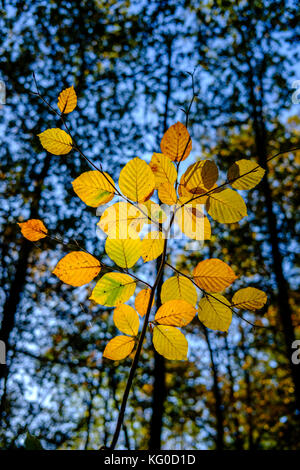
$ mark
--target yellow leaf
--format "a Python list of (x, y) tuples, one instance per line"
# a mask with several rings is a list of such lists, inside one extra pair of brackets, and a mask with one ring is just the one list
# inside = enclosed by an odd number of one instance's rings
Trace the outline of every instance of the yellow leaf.
[(61, 259), (56, 266), (53, 272), (60, 280), (67, 284), (74, 286), (74, 287), (81, 286), (88, 283), (96, 277), (100, 271), (101, 267), (99, 261), (91, 255), (87, 253), (79, 251), (75, 251), (68, 254)]
[(107, 173), (98, 171), (88, 171), (83, 173), (72, 182), (73, 188), (75, 192), (83, 202), (92, 207), (97, 207), (102, 204), (106, 203), (113, 199), (115, 193), (114, 184), (112, 179)]
[(202, 194), (204, 190), (208, 190), (212, 188), (215, 184), (218, 178), (218, 169), (214, 162), (207, 160), (202, 160), (190, 165), (182, 177), (180, 183), (189, 192), (193, 194)]
[(105, 246), (105, 250), (108, 256), (119, 266), (123, 268), (130, 268), (137, 262), (141, 255), (141, 241), (139, 238), (135, 239), (117, 239), (107, 238)]
[(164, 305), (167, 301), (174, 300), (184, 300), (188, 302), (195, 307), (197, 300), (197, 292), (196, 288), (192, 282), (184, 276), (177, 275), (168, 279), (163, 283), (161, 291), (161, 301)]
[(172, 205), (176, 204), (177, 200), (177, 197), (175, 189), (173, 185), (169, 183), (163, 183), (159, 186), (158, 191), (158, 196), (161, 202), (168, 205)]
[(157, 352), (166, 358), (172, 360), (187, 360), (188, 343), (184, 335), (176, 328), (172, 326), (159, 325), (154, 327), (153, 332), (153, 344)]
[(173, 161), (179, 162), (185, 160), (191, 152), (192, 146), (192, 142), (188, 131), (182, 123), (178, 122), (171, 126), (165, 133), (162, 139), (161, 144), (161, 149), (162, 153)]
[(196, 313), (196, 309), (191, 304), (186, 301), (181, 299), (182, 300), (170, 300), (163, 304), (158, 310), (155, 316), (155, 321), (160, 324), (168, 325), (173, 326), (177, 326), (181, 327), (186, 325), (191, 322), (194, 317)]
[(232, 299), (232, 303), (233, 307), (238, 307), (236, 308), (247, 310), (254, 311), (263, 307), (267, 301), (267, 295), (262, 291), (258, 289), (251, 287), (246, 287), (248, 288), (243, 288), (237, 291), (234, 295)]
[(180, 197), (180, 201), (181, 205), (182, 205), (188, 202), (188, 203), (192, 203), (205, 204), (208, 198), (208, 194), (207, 196), (208, 191), (207, 189), (203, 187), (203, 188), (198, 187), (197, 191), (198, 192), (194, 194), (188, 190), (183, 181), (183, 179), (184, 175), (181, 176), (180, 182), (178, 186), (178, 193)]
[(147, 262), (155, 259), (162, 254), (164, 248), (165, 238), (163, 233), (159, 231), (151, 231), (146, 235), (142, 241), (141, 249), (143, 261)]
[(208, 219), (203, 213), (203, 205), (201, 204), (189, 203), (179, 208), (176, 213), (176, 221), (182, 232), (187, 236), (192, 239), (197, 240), (207, 240), (211, 238), (211, 228), (210, 223)]
[(121, 335), (113, 338), (106, 346), (103, 353), (103, 357), (113, 360), (121, 360), (127, 357), (132, 351), (135, 345), (135, 341), (133, 337), (125, 336)]
[(232, 312), (230, 308), (230, 304), (226, 298), (219, 294), (214, 294), (214, 296), (209, 296), (205, 297), (200, 300), (199, 305), (198, 316), (200, 321), (207, 327), (214, 330), (223, 331), (227, 331), (231, 323), (232, 319)]
[(155, 177), (155, 188), (158, 189), (160, 184), (167, 183), (174, 185), (177, 178), (177, 172), (173, 164), (168, 157), (162, 154), (154, 153), (152, 157), (151, 161), (149, 165)]
[(64, 90), (59, 94), (57, 106), (62, 113), (67, 114), (71, 112), (76, 108), (77, 102), (77, 96), (73, 86), (70, 87)]
[(138, 208), (144, 213), (148, 215), (148, 216), (151, 220), (148, 219), (146, 223), (150, 224), (154, 222), (157, 223), (162, 223), (166, 220), (167, 216), (166, 214), (160, 206), (160, 205), (156, 203), (151, 200), (146, 200), (148, 201), (138, 204)]
[[(148, 308), (151, 292), (151, 289), (142, 289), (137, 295), (135, 299), (135, 307), (138, 312), (142, 318), (146, 313)], [(154, 297), (152, 301), (152, 307), (154, 304)]]
[(209, 292), (221, 292), (227, 287), (232, 284), (237, 277), (230, 266), (218, 259), (212, 258), (213, 259), (208, 259), (201, 262), (196, 266), (193, 272), (193, 277), (195, 282), (200, 288), (205, 290)]
[(121, 171), (119, 179), (119, 186), (123, 194), (133, 201), (142, 202), (146, 200), (151, 194), (155, 188), (155, 180), (154, 175), (151, 169), (147, 163), (139, 158), (136, 157), (129, 161)]
[(237, 222), (246, 216), (247, 216), (247, 209), (244, 201), (242, 197), (236, 192), (230, 189), (225, 189), (223, 190), (217, 190), (210, 194), (206, 203), (206, 207), (209, 214), (215, 220), (222, 223), (233, 223)]
[(53, 128), (45, 131), (39, 134), (38, 135), (42, 146), (49, 152), (55, 155), (62, 155), (66, 154), (70, 152), (72, 148), (72, 140), (70, 136), (65, 131), (58, 128)]
[(136, 284), (133, 278), (126, 274), (114, 272), (112, 272), (103, 275), (94, 288), (90, 299), (101, 305), (112, 307), (117, 306), (127, 301), (133, 295), (135, 290)]
[(115, 326), (122, 332), (129, 335), (134, 336), (138, 335), (139, 323), (139, 318), (137, 313), (132, 307), (128, 305), (122, 304), (114, 309), (113, 319)]
[(38, 241), (38, 240), (46, 237), (48, 232), (47, 228), (45, 226), (41, 220), (37, 219), (31, 219), (27, 221), (22, 223), (18, 223), (19, 227), (21, 228), (21, 232), (23, 236), (27, 239), (31, 241)]
[(148, 219), (141, 211), (130, 204), (125, 202), (119, 202), (107, 208), (103, 213), (97, 225), (107, 234), (109, 238), (116, 239), (125, 239), (130, 238), (137, 239), (141, 230), (142, 230), (143, 226)]
[[(243, 159), (236, 162), (229, 168), (228, 173), (228, 180), (233, 188), (240, 190), (248, 190), (253, 188), (261, 181), (266, 171), (262, 168), (254, 161)], [(244, 174), (246, 176), (240, 176)]]

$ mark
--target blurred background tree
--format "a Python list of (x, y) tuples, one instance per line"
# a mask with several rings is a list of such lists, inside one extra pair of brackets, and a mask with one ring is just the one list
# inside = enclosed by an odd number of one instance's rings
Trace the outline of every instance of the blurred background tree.
[[(296, 77), (297, 4), (293, 1), (211, 1), (204, 4), (191, 1), (99, 1), (47, 2), (42, 0), (32, 3), (11, 0), (2, 2), (0, 21), (1, 76), (6, 85), (7, 100), (0, 110), (1, 156), (1, 191), (3, 198), (0, 210), (1, 236), (1, 339), (7, 343), (7, 366), (1, 366), (0, 411), (0, 447), (22, 447), (28, 432), (39, 438), (46, 448), (93, 449), (109, 445), (131, 359), (116, 364), (102, 359), (103, 347), (115, 332), (109, 310), (89, 303), (89, 288), (73, 289), (60, 283), (50, 272), (70, 246), (84, 246), (99, 257), (103, 255), (103, 242), (96, 234), (97, 213), (81, 203), (72, 191), (71, 181), (88, 167), (75, 153), (65, 158), (46, 155), (36, 136), (43, 129), (61, 125), (47, 106), (35, 96), (34, 73), (40, 91), (55, 108), (59, 91), (74, 84), (79, 100), (78, 109), (67, 119), (79, 145), (94, 163), (101, 161), (104, 170), (117, 174), (128, 158), (135, 155), (150, 159), (153, 151), (159, 151), (159, 142), (165, 129), (177, 120), (184, 121), (183, 109), (189, 101), (192, 93), (190, 75), (197, 65), (195, 80), (197, 101), (192, 110), (190, 128), (194, 146), (194, 158), (215, 158), (225, 174), (233, 160), (254, 156), (264, 168), (267, 157), (281, 150), (299, 146), (299, 119), (294, 116), (299, 108), (291, 101), (293, 81)], [(219, 257), (234, 267), (244, 285), (258, 286), (268, 292), (270, 300), (264, 315), (247, 314), (244, 321), (236, 317), (227, 336), (192, 325), (190, 360), (188, 364), (165, 361), (146, 346), (134, 384), (119, 447), (131, 449), (159, 448), (186, 449), (299, 449), (299, 367), (291, 363), (292, 341), (299, 336), (300, 315), (298, 306), (299, 268), (298, 211), (299, 151), (279, 157), (268, 164), (268, 176), (248, 197), (248, 218), (235, 226), (213, 225), (213, 238), (195, 251), (187, 251), (183, 258), (172, 252), (172, 262), (182, 269), (189, 269), (206, 256)], [(53, 240), (31, 244), (21, 237), (16, 222), (38, 217), (68, 246)], [(255, 329), (246, 321), (261, 325)]]

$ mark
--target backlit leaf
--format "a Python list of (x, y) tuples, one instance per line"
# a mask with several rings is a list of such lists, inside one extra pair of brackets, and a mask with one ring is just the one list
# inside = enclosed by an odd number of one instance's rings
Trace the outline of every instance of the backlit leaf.
[(177, 275), (168, 279), (163, 283), (161, 291), (161, 301), (164, 305), (167, 301), (174, 300), (184, 300), (188, 302), (195, 307), (197, 300), (197, 292), (196, 288), (192, 282), (184, 276)]
[[(143, 289), (136, 295), (135, 302), (135, 307), (138, 312), (142, 318), (146, 313), (148, 308), (151, 292), (151, 289)], [(152, 307), (154, 304), (154, 297), (152, 301)]]
[(162, 254), (164, 248), (165, 238), (163, 233), (159, 231), (152, 231), (146, 234), (142, 242), (141, 250), (144, 263), (155, 259)]
[(214, 162), (207, 160), (202, 160), (190, 165), (182, 177), (180, 182), (181, 186), (184, 186), (187, 191), (193, 194), (202, 194), (204, 189), (206, 189), (206, 191), (214, 186), (218, 178), (218, 169)]
[(188, 343), (185, 337), (176, 327), (163, 325), (156, 325), (153, 330), (153, 344), (157, 352), (166, 358), (172, 360), (187, 360)]
[(148, 201), (138, 204), (138, 207), (142, 212), (147, 214), (149, 218), (146, 222), (150, 224), (153, 223), (162, 223), (166, 220), (167, 216), (163, 209), (161, 208), (159, 204), (156, 203), (151, 200), (146, 200)]
[(200, 300), (199, 305), (198, 316), (200, 321), (207, 327), (213, 330), (223, 331), (227, 331), (231, 323), (232, 319), (232, 312), (230, 308), (230, 304), (228, 300), (223, 296), (219, 294), (214, 294), (213, 297), (209, 295), (205, 297)]
[(198, 205), (190, 203), (179, 208), (176, 213), (176, 221), (180, 228), (183, 233), (190, 238), (196, 240), (206, 240), (211, 238), (211, 227), (208, 218), (204, 215), (203, 210), (203, 205), (199, 204)]
[(42, 146), (49, 152), (55, 155), (62, 155), (66, 154), (70, 152), (72, 148), (72, 140), (70, 136), (65, 131), (58, 128), (53, 128), (45, 131), (39, 134), (38, 135)]
[(71, 112), (76, 108), (77, 102), (77, 96), (75, 90), (73, 86), (70, 87), (62, 91), (59, 95), (57, 104), (59, 109), (62, 113), (67, 114)]
[(159, 186), (158, 191), (158, 196), (161, 202), (168, 205), (172, 205), (176, 204), (177, 200), (177, 197), (175, 189), (173, 185), (169, 183), (163, 183)]
[(121, 360), (127, 357), (132, 351), (134, 347), (135, 343), (135, 339), (129, 336), (125, 336), (121, 335), (122, 336), (117, 336), (110, 340), (108, 344), (107, 344), (103, 353), (103, 357), (113, 360)]
[(170, 300), (163, 304), (158, 310), (155, 316), (155, 321), (160, 324), (175, 326), (181, 327), (186, 325), (191, 322), (194, 317), (196, 313), (196, 309), (191, 304), (186, 301), (181, 299), (182, 300)]
[[(228, 180), (233, 188), (240, 190), (248, 190), (254, 188), (261, 180), (265, 174), (265, 170), (258, 165), (255, 161), (243, 159), (236, 162), (229, 168), (228, 175)], [(244, 174), (246, 176), (240, 176)]]
[(138, 334), (139, 324), (139, 319), (138, 315), (134, 309), (130, 305), (122, 304), (114, 309), (113, 319), (115, 326), (122, 332), (128, 335), (135, 336)]
[(141, 241), (139, 238), (135, 239), (117, 239), (107, 238), (105, 246), (105, 250), (108, 256), (119, 266), (123, 268), (130, 268), (137, 262), (141, 255)]
[(97, 207), (102, 204), (109, 202), (114, 197), (115, 191), (114, 187), (114, 183), (111, 177), (106, 173), (102, 173), (99, 171), (88, 171), (83, 173), (77, 178), (72, 182), (73, 188), (75, 192), (83, 202), (92, 207)]
[(233, 223), (237, 222), (246, 216), (247, 216), (247, 210), (246, 205), (243, 199), (237, 192), (230, 189), (225, 189), (221, 190), (217, 190), (210, 194), (206, 203), (206, 207), (209, 214), (213, 219), (219, 222), (224, 223)]
[(155, 178), (153, 173), (149, 165), (144, 161), (136, 157), (129, 161), (121, 171), (119, 179), (119, 186), (123, 194), (133, 201), (141, 202), (146, 200), (151, 194), (155, 188)]
[(141, 211), (130, 204), (125, 202), (118, 202), (107, 208), (103, 213), (97, 225), (107, 234), (109, 238), (116, 239), (124, 239), (131, 238), (136, 239), (139, 237), (139, 233), (142, 229), (144, 224), (148, 221), (148, 217), (141, 212)]
[(136, 286), (136, 284), (133, 278), (126, 274), (114, 272), (112, 272), (103, 275), (94, 288), (90, 299), (101, 305), (112, 307), (117, 306), (127, 301), (134, 293)]
[(84, 285), (88, 283), (96, 277), (100, 271), (101, 268), (98, 260), (88, 253), (79, 251), (75, 251), (68, 254), (61, 259), (56, 266), (53, 272), (60, 280), (67, 284), (71, 285), (75, 287)]
[(160, 184), (167, 183), (174, 185), (177, 178), (177, 172), (174, 165), (167, 156), (159, 153), (154, 153), (152, 157), (151, 161), (149, 165), (155, 177), (155, 188), (158, 189)]
[(237, 291), (233, 296), (232, 301), (232, 305), (237, 308), (247, 310), (254, 311), (263, 307), (267, 301), (267, 295), (262, 291), (258, 289), (251, 287), (246, 287), (248, 288), (243, 288)]
[(162, 139), (161, 144), (161, 149), (162, 153), (173, 161), (182, 161), (186, 159), (190, 153), (192, 148), (192, 142), (188, 131), (182, 123), (178, 122), (171, 126), (165, 133)]
[(193, 277), (195, 282), (200, 288), (205, 290), (209, 292), (221, 292), (227, 287), (232, 284), (237, 277), (230, 266), (218, 259), (212, 258), (213, 259), (208, 259), (198, 263), (193, 272)]
[(21, 229), (21, 232), (23, 236), (27, 239), (31, 241), (36, 241), (38, 240), (46, 237), (48, 232), (47, 228), (45, 226), (41, 220), (37, 219), (31, 219), (29, 220), (18, 224)]

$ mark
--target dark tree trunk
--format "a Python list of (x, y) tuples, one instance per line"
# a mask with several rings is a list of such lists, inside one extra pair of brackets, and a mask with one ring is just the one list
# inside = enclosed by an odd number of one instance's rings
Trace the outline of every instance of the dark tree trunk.
[(213, 390), (215, 401), (215, 406), (216, 428), (217, 433), (216, 436), (216, 450), (224, 450), (224, 429), (223, 412), (221, 392), (219, 388), (218, 377), (218, 370), (216, 362), (215, 362), (213, 350), (210, 341), (209, 334), (206, 327), (203, 326), (203, 330), (204, 334), (207, 344), (210, 356), (212, 370), (213, 376)]
[[(258, 104), (254, 91), (255, 87), (252, 69), (250, 68), (249, 78), (250, 98), (255, 139), (256, 152), (258, 157), (258, 161), (261, 166), (266, 169), (266, 173), (261, 183), (261, 188), (264, 196), (270, 244), (271, 248), (273, 269), (277, 286), (277, 295), (278, 309), (283, 329), (286, 351), (290, 367), (295, 390), (295, 408), (300, 411), (300, 367), (292, 362), (292, 344), (295, 340), (295, 335), (292, 320), (292, 313), (289, 301), (289, 286), (284, 276), (283, 269), (283, 262), (279, 244), (278, 229), (274, 208), (271, 188), (268, 178), (267, 157), (268, 159), (267, 146), (267, 138), (264, 118), (263, 115), (263, 98)], [(263, 94), (263, 89), (262, 78), (260, 85)]]
[(227, 357), (227, 370), (230, 382), (229, 398), (230, 398), (229, 412), (230, 413), (229, 419), (232, 420), (234, 428), (234, 434), (235, 450), (243, 450), (243, 440), (241, 434), (239, 430), (239, 424), (238, 413), (239, 413), (236, 409), (236, 404), (234, 394), (234, 379), (231, 366), (231, 359), (227, 337), (226, 335), (224, 339), (225, 343), (225, 349)]
[[(29, 258), (32, 248), (32, 243), (23, 238), (20, 246), (19, 253), (19, 257), (16, 264), (15, 273), (14, 277), (11, 283), (9, 291), (7, 295), (3, 310), (3, 314), (0, 335), (0, 340), (4, 341), (6, 345), (7, 354), (10, 348), (9, 343), (11, 333), (15, 325), (16, 313), (26, 281), (27, 270)], [(48, 173), (50, 165), (50, 159), (48, 155), (44, 161), (42, 170), (36, 179), (36, 184), (35, 189), (32, 195), (32, 201), (31, 205), (30, 218), (38, 218), (39, 204), (44, 180)], [(9, 365), (0, 365), (0, 377), (6, 381), (9, 373)], [(0, 405), (0, 420), (2, 416), (5, 408), (5, 387), (2, 395)]]

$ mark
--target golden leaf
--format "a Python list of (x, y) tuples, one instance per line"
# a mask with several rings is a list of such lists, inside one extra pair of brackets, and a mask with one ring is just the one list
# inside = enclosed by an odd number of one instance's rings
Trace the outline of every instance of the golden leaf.
[(68, 254), (61, 259), (56, 266), (53, 272), (60, 280), (67, 284), (74, 286), (74, 287), (81, 286), (88, 283), (96, 277), (100, 271), (101, 267), (99, 261), (91, 255), (85, 252), (75, 251)]
[(174, 165), (167, 156), (159, 153), (154, 153), (152, 157), (151, 161), (149, 165), (155, 177), (155, 188), (158, 189), (160, 184), (167, 183), (174, 185), (177, 178), (177, 172)]
[(176, 327), (163, 325), (156, 325), (153, 330), (153, 344), (157, 352), (166, 358), (172, 360), (187, 360), (188, 343), (185, 337)]
[(73, 86), (70, 87), (66, 89), (65, 89), (59, 94), (58, 101), (57, 105), (61, 113), (67, 114), (71, 112), (76, 108), (77, 102), (77, 96), (75, 90)]
[[(254, 188), (261, 180), (265, 174), (265, 170), (261, 167), (254, 161), (243, 159), (236, 162), (229, 168), (228, 173), (228, 180), (232, 187), (239, 190), (248, 190)], [(240, 176), (245, 175), (246, 176)]]
[(237, 291), (234, 295), (232, 299), (232, 303), (233, 307), (238, 307), (236, 308), (247, 310), (254, 311), (263, 307), (267, 301), (267, 295), (262, 291), (258, 289), (251, 287), (246, 287), (248, 288), (243, 288)]
[(162, 153), (172, 160), (178, 162), (182, 161), (186, 159), (190, 153), (192, 148), (192, 142), (188, 131), (182, 123), (178, 122), (171, 126), (165, 133), (162, 139), (161, 144), (161, 149)]
[(137, 262), (141, 255), (141, 241), (139, 238), (135, 239), (117, 239), (107, 238), (105, 246), (105, 250), (109, 257), (119, 266), (123, 268), (130, 268)]
[(230, 304), (226, 298), (219, 294), (214, 294), (213, 297), (208, 295), (200, 300), (199, 305), (198, 316), (200, 321), (207, 327), (214, 330), (223, 331), (227, 331), (231, 323), (232, 319), (232, 313), (230, 308)]
[(207, 240), (211, 238), (211, 227), (208, 218), (204, 215), (203, 210), (203, 204), (188, 203), (177, 210), (176, 215), (176, 221), (179, 227), (184, 234), (190, 238), (196, 240)]
[(38, 241), (38, 240), (46, 237), (48, 232), (47, 228), (45, 226), (41, 220), (37, 219), (31, 219), (27, 221), (22, 223), (18, 223), (19, 227), (21, 228), (21, 232), (23, 236), (27, 239), (31, 241)]
[[(146, 313), (148, 308), (151, 292), (151, 289), (142, 289), (137, 295), (135, 299), (135, 307), (138, 312), (142, 318)], [(154, 297), (152, 301), (152, 307), (154, 304)]]
[(117, 336), (110, 340), (108, 344), (107, 344), (103, 353), (103, 357), (113, 360), (121, 360), (127, 357), (132, 351), (134, 347), (135, 343), (135, 339), (129, 336), (125, 336), (121, 335), (122, 336)]
[(112, 200), (115, 194), (114, 183), (111, 177), (107, 173), (98, 171), (88, 171), (83, 173), (72, 182), (72, 185), (75, 192), (84, 203), (91, 207), (97, 207), (102, 204), (104, 204)]
[(160, 185), (158, 189), (158, 196), (161, 202), (168, 205), (172, 205), (176, 204), (177, 200), (177, 197), (175, 189), (173, 185), (169, 183), (165, 182)]
[(155, 259), (162, 254), (164, 248), (165, 238), (163, 233), (159, 231), (151, 231), (146, 235), (142, 241), (141, 249), (143, 261), (147, 262)]
[(149, 165), (144, 161), (136, 157), (129, 161), (121, 171), (119, 179), (119, 186), (123, 194), (131, 200), (133, 201), (142, 202), (146, 200), (151, 194), (155, 188), (155, 180), (154, 175)]
[(188, 302), (195, 307), (197, 300), (197, 292), (196, 288), (192, 282), (192, 281), (183, 276), (177, 275), (168, 279), (163, 283), (161, 291), (161, 301), (164, 305), (167, 301), (174, 300), (184, 300)]
[(138, 335), (139, 323), (139, 319), (138, 315), (134, 309), (130, 305), (122, 304), (114, 309), (113, 320), (116, 327), (122, 332), (129, 335), (134, 336)]
[(205, 290), (209, 292), (221, 292), (227, 287), (232, 284), (237, 277), (230, 266), (218, 259), (212, 258), (213, 259), (208, 259), (201, 262), (196, 266), (193, 272), (193, 277), (195, 282), (200, 288)]
[(139, 239), (139, 233), (148, 219), (147, 215), (145, 215), (138, 209), (129, 203), (123, 202), (118, 202), (107, 208), (103, 213), (97, 225), (107, 234), (109, 238), (116, 239), (126, 239), (128, 238)]
[(168, 325), (173, 326), (177, 326), (181, 327), (186, 325), (191, 322), (194, 317), (196, 313), (196, 309), (191, 304), (186, 301), (181, 299), (182, 300), (170, 300), (163, 304), (158, 310), (155, 316), (155, 321), (160, 324)]
[(230, 189), (224, 189), (222, 190), (217, 190), (210, 194), (206, 203), (206, 208), (210, 216), (215, 220), (222, 223), (233, 223), (237, 222), (246, 216), (247, 216), (247, 208), (245, 203), (242, 197), (236, 192)]
[(70, 152), (72, 148), (72, 140), (69, 134), (68, 135), (65, 131), (58, 128), (53, 128), (44, 131), (38, 135), (42, 146), (49, 152), (55, 155), (62, 155), (66, 154)]

